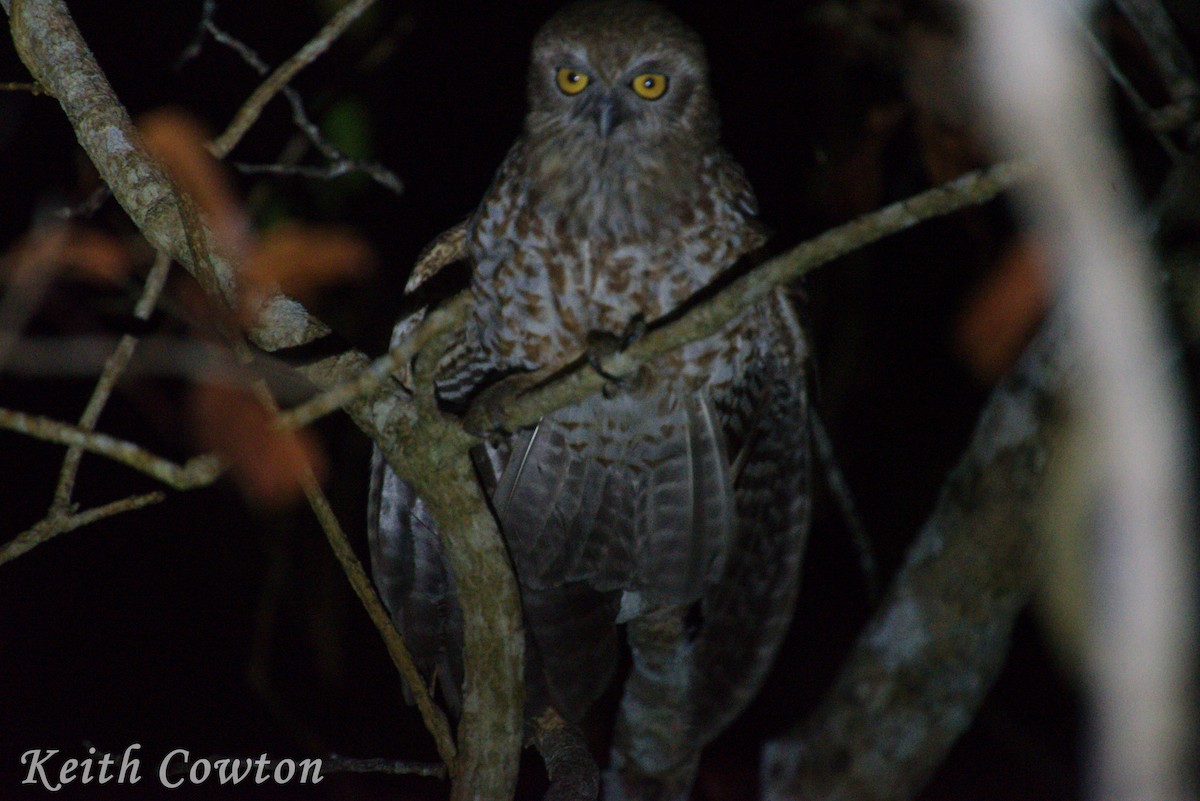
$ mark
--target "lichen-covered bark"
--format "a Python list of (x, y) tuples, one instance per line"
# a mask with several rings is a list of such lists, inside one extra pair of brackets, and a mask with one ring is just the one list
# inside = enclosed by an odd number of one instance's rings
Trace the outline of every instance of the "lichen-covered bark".
[[(396, 473), (413, 481), (426, 498), (443, 534), (458, 582), (467, 642), (465, 661), (467, 695), (458, 729), (459, 749), (451, 768), (454, 799), (504, 799), (513, 796), (520, 748), (523, 674), (523, 646), (517, 590), (495, 522), (477, 486), (467, 454), (469, 439), (460, 428), (435, 418), (419, 420), (416, 405), (388, 384), (346, 405), (351, 418), (382, 447)], [(38, 82), (59, 100), (77, 138), (118, 200), (149, 242), (186, 267), (213, 297), (231, 306), (237, 300), (236, 271), (217, 250), (189, 204), (141, 144), (136, 131), (61, 0), (14, 0), (9, 7), (12, 33), (18, 53)], [(302, 345), (328, 334), (328, 329), (293, 300), (277, 294), (264, 302), (249, 333), (255, 344), (267, 351)], [(362, 353), (349, 351), (298, 368), (314, 384), (327, 388), (351, 381), (370, 363)]]
[(1069, 372), (1061, 321), (1055, 317), (1030, 347), (1010, 376), (994, 391), (980, 419), (969, 448), (944, 485), (939, 502), (923, 528), (875, 616), (856, 643), (837, 682), (814, 715), (795, 734), (770, 744), (763, 755), (762, 775), (765, 799), (817, 801), (897, 801), (914, 797), (968, 725), (1003, 665), (1013, 621), (1034, 588), (1038, 503), (1051, 453), (1064, 430)]

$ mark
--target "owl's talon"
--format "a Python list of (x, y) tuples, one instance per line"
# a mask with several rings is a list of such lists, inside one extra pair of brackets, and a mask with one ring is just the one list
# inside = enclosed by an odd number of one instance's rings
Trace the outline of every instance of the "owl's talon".
[(589, 333), (587, 339), (587, 347), (585, 355), (588, 363), (595, 371), (609, 383), (604, 389), (605, 397), (612, 397), (617, 387), (628, 382), (630, 376), (614, 375), (603, 368), (603, 361), (622, 352), (643, 336), (648, 327), (643, 316), (639, 314), (631, 320), (623, 333), (619, 335), (604, 331), (594, 331)]

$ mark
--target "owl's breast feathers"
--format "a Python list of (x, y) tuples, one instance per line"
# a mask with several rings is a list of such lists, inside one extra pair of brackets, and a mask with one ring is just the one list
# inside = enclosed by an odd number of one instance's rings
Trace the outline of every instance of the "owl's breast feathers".
[(541, 190), (528, 148), (518, 141), (509, 154), (470, 224), (469, 247), (474, 264), (475, 321), (483, 350), (499, 370), (530, 369), (571, 362), (583, 352), (589, 336), (597, 331), (622, 336), (636, 317), (650, 323), (676, 309), (745, 254), (762, 246), (765, 238), (753, 217), (756, 207), (753, 193), (739, 166), (723, 150), (696, 157), (684, 180), (678, 173), (679, 164), (663, 175), (650, 166), (584, 163), (570, 172), (570, 180), (555, 180), (553, 190)]

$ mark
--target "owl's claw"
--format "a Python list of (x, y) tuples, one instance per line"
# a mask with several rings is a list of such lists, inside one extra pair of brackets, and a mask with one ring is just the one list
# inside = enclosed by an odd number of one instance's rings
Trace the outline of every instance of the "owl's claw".
[(623, 333), (619, 335), (604, 331), (593, 331), (588, 334), (585, 357), (589, 365), (608, 382), (603, 390), (606, 397), (612, 397), (618, 388), (629, 381), (630, 376), (615, 375), (605, 370), (603, 364), (605, 360), (625, 350), (645, 334), (647, 327), (644, 317), (637, 315), (629, 323)]

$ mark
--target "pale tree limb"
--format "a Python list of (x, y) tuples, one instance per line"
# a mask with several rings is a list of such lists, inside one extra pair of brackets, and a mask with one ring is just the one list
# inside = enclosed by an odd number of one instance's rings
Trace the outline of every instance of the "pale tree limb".
[[(1138, 229), (1120, 156), (1108, 139), (1100, 87), (1062, 8), (1036, 0), (974, 0), (973, 39), (983, 72), (985, 93), (1007, 146), (1013, 151), (1036, 150), (1042, 167), (1026, 195), (1033, 218), (1052, 253), (1080, 371), (1079, 399), (1094, 429), (1088, 441), (1102, 499), (1094, 531), (1088, 662), (1094, 730), (1090, 776), (1094, 797), (1112, 801), (1146, 798), (1194, 799), (1196, 618), (1194, 608), (1192, 479), (1189, 470), (1191, 429), (1184, 411), (1183, 394), (1154, 286), (1156, 273), (1143, 230)], [(1195, 82), (1176, 73), (1183, 65), (1160, 62), (1172, 85), (1187, 83), (1179, 98), (1195, 102)], [(1157, 3), (1125, 3), (1144, 12)]]
[(1052, 318), (1009, 376), (992, 392), (965, 453), (943, 486), (937, 506), (921, 530), (881, 604), (856, 643), (834, 685), (812, 717), (792, 735), (768, 744), (764, 751), (761, 776), (765, 801), (898, 801), (915, 797), (969, 723), (1005, 663), (1013, 622), (1034, 589), (1040, 496), (1047, 479), (1047, 467), (1063, 438), (1072, 371), (1068, 362), (1062, 320)]
[[(477, 485), (467, 452), (469, 439), (446, 421), (419, 430), (415, 405), (392, 388), (383, 388), (345, 408), (353, 420), (382, 448), (390, 465), (402, 476), (413, 481), (437, 520), (454, 573), (465, 578), (458, 586), (464, 615), (466, 696), (458, 728), (459, 750), (451, 770), (453, 799), (511, 796), (515, 783), (521, 736), (523, 649), (517, 589), (496, 524)], [(11, 4), (13, 40), (29, 71), (61, 104), (77, 138), (120, 203), (153, 246), (168, 253), (191, 273), (212, 296), (233, 310), (240, 298), (233, 266), (213, 244), (210, 233), (189, 234), (183, 217), (195, 218), (188, 199), (176, 191), (157, 163), (150, 157), (61, 0), (16, 0)], [(249, 333), (255, 344), (268, 351), (305, 345), (330, 333), (297, 302), (277, 294), (263, 299)], [(356, 377), (369, 363), (362, 354), (351, 351), (302, 365), (298, 371), (319, 387), (329, 387)]]
[(1116, 0), (1116, 4), (1138, 32), (1155, 62), (1174, 104), (1179, 107), (1178, 115), (1180, 124), (1197, 124), (1196, 115), (1200, 108), (1200, 86), (1197, 82), (1194, 62), (1178, 36), (1173, 22), (1159, 0)]
[(187, 490), (211, 484), (221, 475), (223, 468), (215, 455), (195, 456), (183, 465), (178, 465), (154, 454), (135, 444), (101, 433), (81, 428), (40, 416), (0, 408), (0, 428), (46, 441), (78, 448), (99, 455), (143, 473), (177, 490)]
[[(120, 377), (131, 360), (138, 341), (136, 336), (125, 334), (106, 363), (78, 423), (78, 428), (92, 432)], [(163, 290), (169, 273), (170, 259), (159, 252), (147, 277), (142, 294), (134, 308), (134, 317), (140, 320), (148, 320)], [(64, 459), (54, 496), (52, 511), (62, 511), (69, 507), (84, 448), (79, 444), (70, 445)]]
[(60, 515), (47, 517), (0, 548), (0, 566), (24, 554), (33, 548), (48, 541), (57, 535), (90, 525), (109, 517), (143, 508), (163, 501), (167, 497), (161, 492), (153, 492), (131, 497), (116, 501), (78, 513), (65, 513)]

